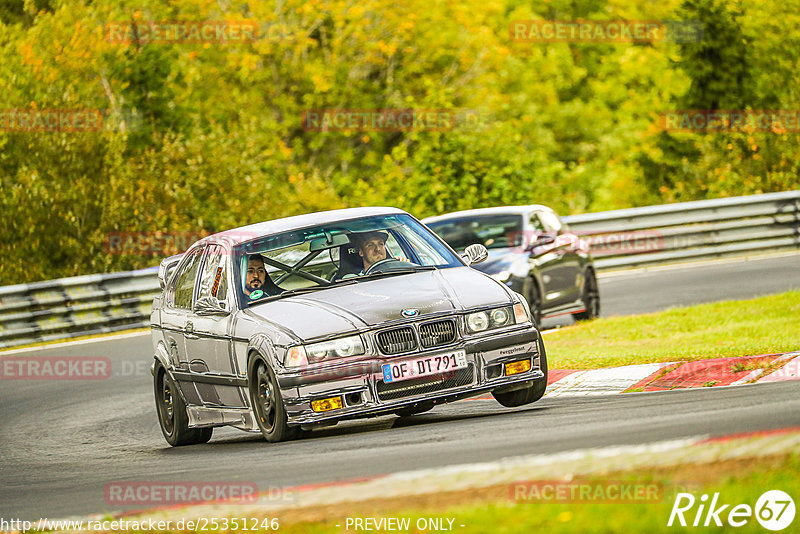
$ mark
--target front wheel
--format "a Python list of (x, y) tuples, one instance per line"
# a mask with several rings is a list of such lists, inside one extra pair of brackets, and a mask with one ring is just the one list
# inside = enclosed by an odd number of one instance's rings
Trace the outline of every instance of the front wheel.
[(257, 359), (253, 368), (249, 386), (250, 400), (257, 423), (265, 439), (270, 442), (279, 442), (297, 437), (300, 432), (299, 427), (289, 427), (287, 420), (287, 416), (280, 391), (274, 373), (262, 359)]
[(539, 341), (540, 353), (540, 368), (544, 375), (543, 377), (535, 380), (532, 385), (526, 388), (502, 393), (493, 391), (492, 395), (500, 404), (506, 407), (517, 407), (532, 403), (538, 400), (544, 395), (547, 385), (547, 377), (548, 373), (546, 353), (544, 344), (540, 337)]
[(168, 375), (164, 368), (160, 367), (156, 373), (154, 381), (154, 389), (157, 412), (161, 430), (167, 442), (172, 446), (180, 446), (205, 443), (209, 441), (213, 433), (213, 428), (189, 428), (186, 406), (175, 383)]
[(585, 278), (582, 299), (586, 311), (574, 314), (575, 320), (588, 320), (597, 318), (600, 314), (600, 306), (599, 291), (596, 277), (593, 270), (589, 270)]
[(525, 296), (528, 303), (531, 314), (531, 319), (537, 330), (540, 329), (542, 316), (541, 307), (542, 305), (540, 293), (537, 285), (534, 279), (530, 277), (528, 286), (525, 292)]

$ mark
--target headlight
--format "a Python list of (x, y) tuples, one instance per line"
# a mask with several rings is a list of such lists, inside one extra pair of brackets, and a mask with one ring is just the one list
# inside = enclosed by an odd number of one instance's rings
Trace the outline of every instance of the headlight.
[(292, 347), (287, 353), (287, 357), (284, 363), (288, 367), (299, 367), (304, 365), (339, 358), (361, 355), (365, 353), (365, 348), (360, 336), (357, 335), (301, 346)]
[(472, 332), (479, 332), (488, 329), (489, 325), (489, 318), (487, 312), (478, 312), (467, 315), (467, 323), (468, 329)]
[(510, 325), (515, 324), (517, 316), (511, 306), (507, 306), (486, 311), (477, 312), (466, 315), (467, 328), (469, 332), (475, 333), (491, 329), (499, 328)]

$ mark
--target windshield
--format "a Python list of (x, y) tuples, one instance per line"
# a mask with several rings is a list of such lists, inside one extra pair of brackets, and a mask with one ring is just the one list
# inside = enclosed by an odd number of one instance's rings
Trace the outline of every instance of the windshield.
[(400, 214), (342, 221), (268, 236), (235, 247), (234, 258), (239, 267), (236, 273), (240, 299), (249, 305), (303, 292), (320, 290), (337, 285), (353, 283), (386, 276), (398, 276), (424, 270), (462, 266), (462, 262), (425, 227), (408, 215)]
[(462, 251), (471, 244), (482, 244), (489, 249), (512, 247), (519, 247), (522, 243), (523, 234), (522, 230), (523, 216), (516, 214), (501, 214), (499, 215), (488, 215), (451, 219), (428, 223), (428, 226), (457, 251)]

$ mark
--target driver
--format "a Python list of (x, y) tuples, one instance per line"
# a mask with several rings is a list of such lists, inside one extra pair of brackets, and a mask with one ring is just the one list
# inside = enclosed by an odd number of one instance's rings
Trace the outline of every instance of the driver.
[(380, 231), (373, 231), (354, 235), (356, 248), (363, 261), (363, 270), (358, 274), (362, 275), (374, 264), (380, 261), (387, 259), (388, 255), (385, 244), (388, 238), (388, 234)]

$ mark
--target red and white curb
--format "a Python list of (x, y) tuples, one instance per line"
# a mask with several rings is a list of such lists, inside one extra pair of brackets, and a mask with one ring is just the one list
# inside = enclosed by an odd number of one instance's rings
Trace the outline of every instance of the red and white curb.
[(575, 370), (553, 370), (561, 376), (549, 384), (545, 394), (549, 397), (599, 395), (623, 392), (648, 377), (656, 374), (663, 368), (672, 364), (666, 363), (655, 363), (579, 371)]
[(800, 380), (800, 351), (780, 354), (709, 359), (689, 362), (673, 362), (635, 365), (587, 370), (549, 370), (546, 397), (600, 395), (626, 392), (654, 391), (703, 387), (733, 386), (759, 382), (771, 382), (793, 380)]

